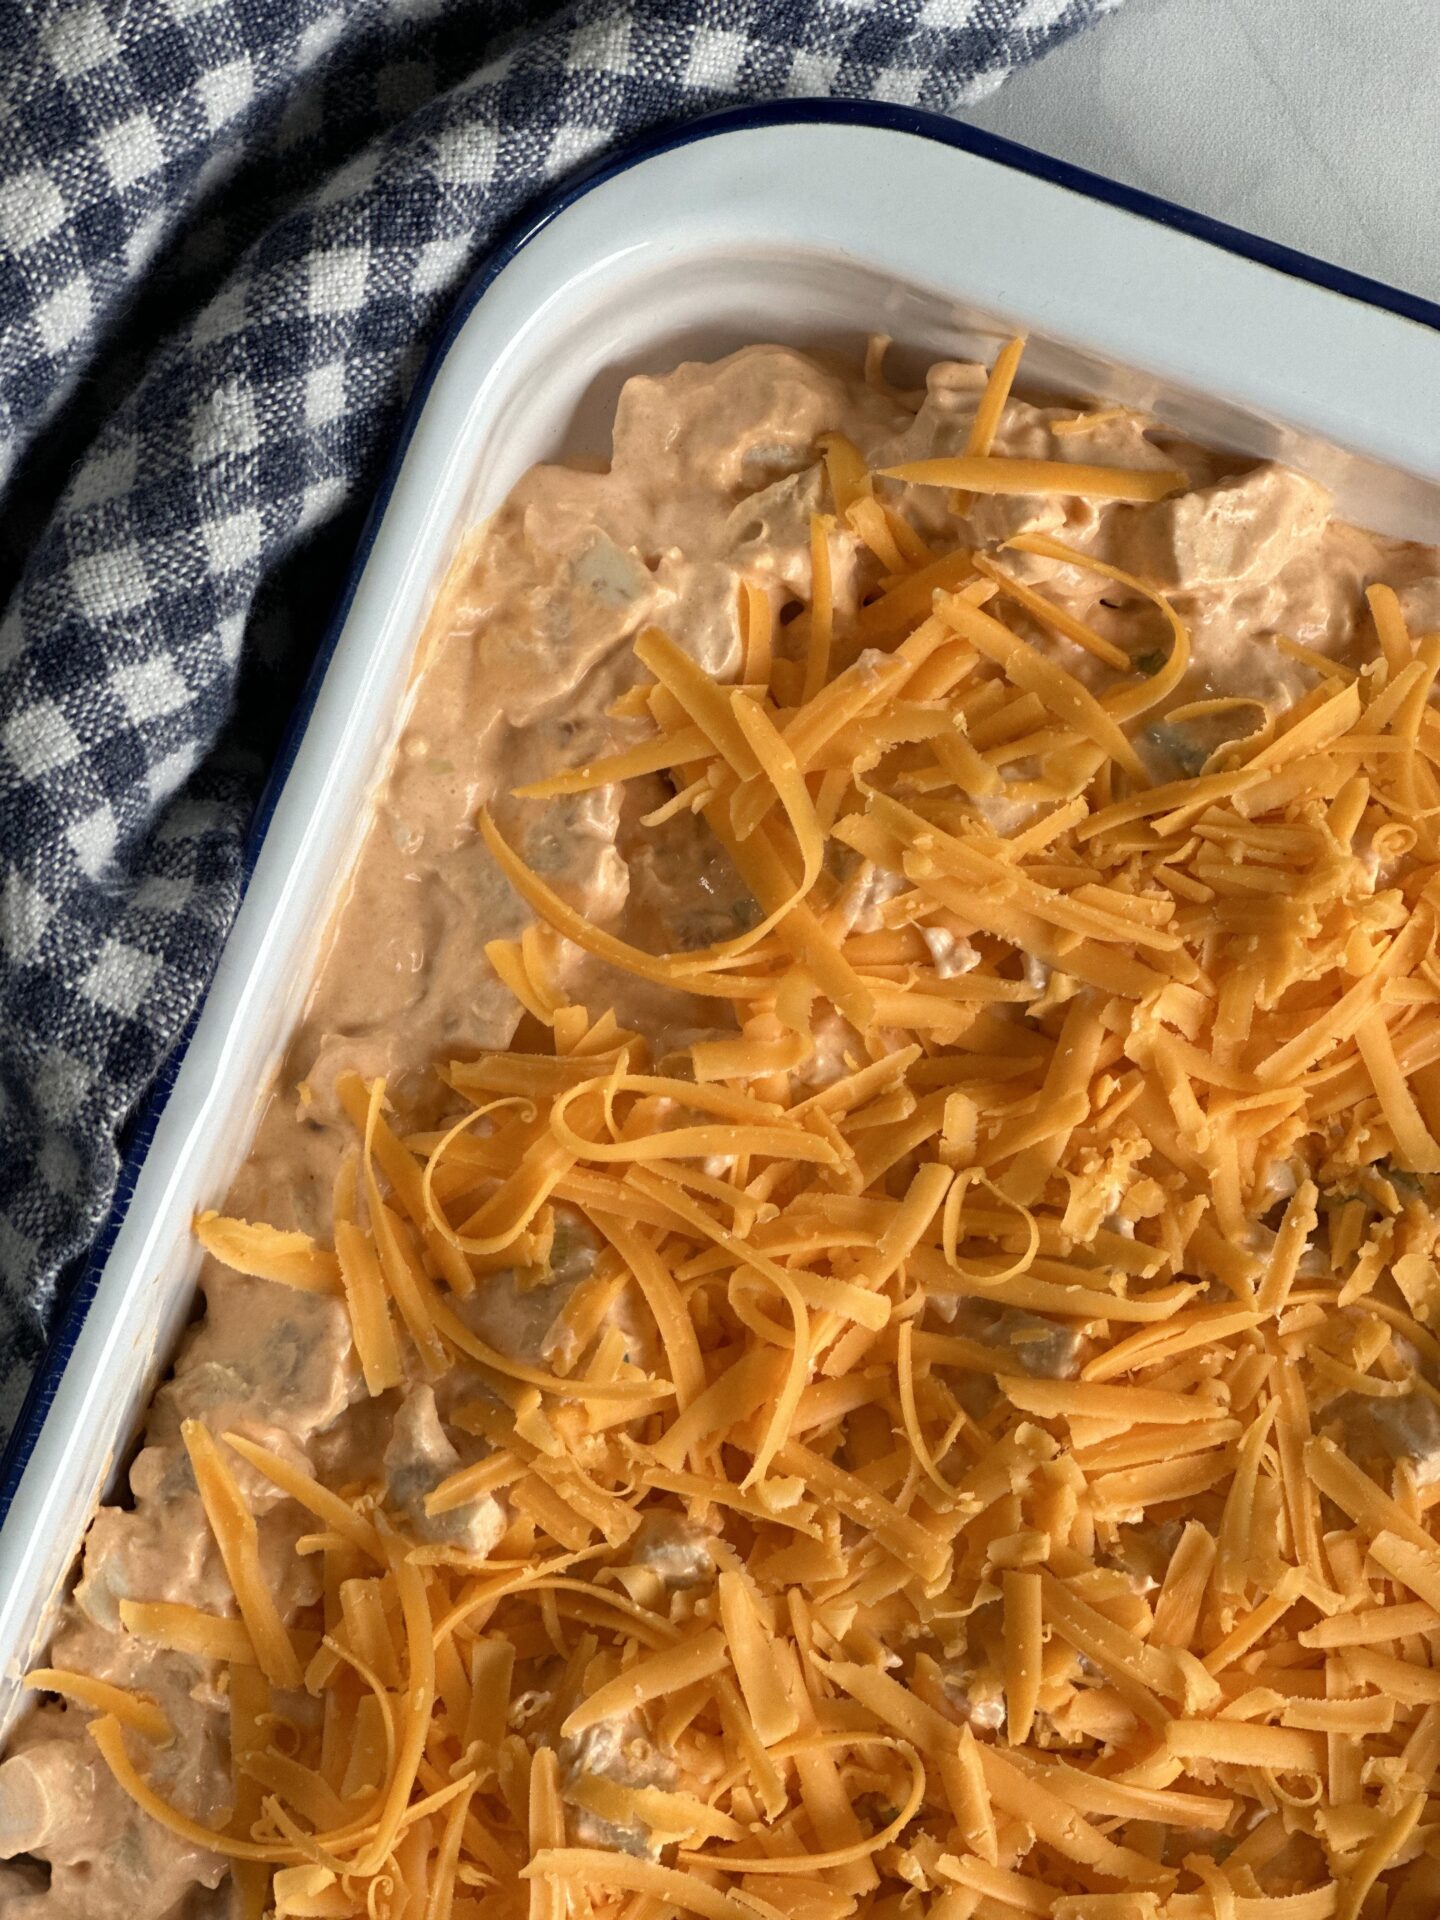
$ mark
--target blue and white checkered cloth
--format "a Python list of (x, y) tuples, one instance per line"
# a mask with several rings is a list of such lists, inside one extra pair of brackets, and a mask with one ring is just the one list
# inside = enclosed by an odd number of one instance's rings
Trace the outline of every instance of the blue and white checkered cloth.
[(100, 1226), (118, 1174), (117, 1135), (199, 1000), (239, 898), (242, 840), (279, 727), (297, 694), (429, 337), (496, 232), (546, 183), (636, 131), (740, 100), (829, 93), (949, 108), (974, 99), (1117, 0), (327, 0), (38, 0), (0, 10), (0, 1438), (12, 1424), (64, 1278)]

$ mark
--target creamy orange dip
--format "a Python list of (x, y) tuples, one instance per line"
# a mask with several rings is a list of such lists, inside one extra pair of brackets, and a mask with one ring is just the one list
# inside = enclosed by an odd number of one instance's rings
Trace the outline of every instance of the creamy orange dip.
[[(1434, 1801), (1440, 1750), (1440, 1348), (1433, 1334), (1439, 1158), (1440, 555), (1345, 525), (1315, 482), (1183, 443), (1140, 414), (1019, 400), (978, 365), (939, 363), (918, 393), (785, 348), (759, 347), (624, 387), (609, 468), (538, 467), (462, 553), (430, 625), (411, 707), (302, 1023), (221, 1219), (204, 1218), (203, 1308), (151, 1410), (123, 1500), (97, 1513), (38, 1690), (0, 1769), (0, 1909), (6, 1920), (201, 1920), (201, 1916), (707, 1915), (707, 1920), (1014, 1920), (1322, 1920), (1440, 1912)], [(627, 753), (608, 777), (538, 799), (516, 791)]]

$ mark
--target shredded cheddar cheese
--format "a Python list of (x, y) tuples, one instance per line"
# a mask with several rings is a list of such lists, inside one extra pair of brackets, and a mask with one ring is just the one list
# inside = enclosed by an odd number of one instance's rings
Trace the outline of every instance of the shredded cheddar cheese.
[[(904, 512), (911, 488), (1159, 502), (1179, 474), (1001, 457), (993, 451), (1021, 347), (998, 361), (963, 455), (871, 470), (841, 434), (819, 448), (827, 508), (810, 521), (811, 600), (792, 629), (777, 623), (768, 581), (736, 583), (741, 684), (721, 685), (654, 627), (633, 643), (649, 740), (523, 788), (534, 800), (667, 774), (734, 861), (759, 909), (750, 931), (700, 950), (652, 954), (586, 922), (484, 811), (483, 841), (536, 926), (487, 953), (528, 1017), (525, 1045), (443, 1065), (446, 1118), (418, 1120), (353, 1076), (339, 1091), (355, 1137), (335, 1192), (333, 1245), (206, 1213), (195, 1228), (207, 1251), (240, 1272), (343, 1299), (364, 1391), (378, 1401), (407, 1379), (437, 1383), (460, 1454), (405, 1513), (377, 1474), (328, 1480), (250, 1434), (186, 1422), (183, 1439), (236, 1611), (124, 1600), (129, 1634), (218, 1662), (233, 1705), (234, 1812), (212, 1833), (153, 1785), (166, 1718), (153, 1701), (48, 1669), (31, 1678), (94, 1711), (98, 1756), (151, 1818), (230, 1859), (249, 1913), (533, 1920), (904, 1920), (1411, 1920), (1440, 1911), (1440, 1553), (1434, 1470), (1405, 1436), (1440, 1431), (1436, 1206), (1440, 1153), (1440, 728), (1429, 705), (1440, 645), (1410, 634), (1391, 590), (1371, 588), (1375, 657), (1351, 677), (1294, 647), (1316, 687), (1288, 709), (1177, 698), (1192, 661), (1186, 622), (1156, 587), (1046, 535), (1019, 534), (1001, 555), (936, 552)], [(577, 1218), (598, 1250), (530, 1365), (483, 1337), (474, 1306), (503, 1274), (525, 1293)], [(717, 1027), (670, 1057), (566, 992), (575, 952), (706, 1005)], [(257, 1531), (258, 1490), (304, 1515), (318, 1601), (298, 1608)], [(1238, 721), (1192, 777), (1162, 778), (1143, 732), (1166, 712), (1172, 727)], [(1046, 592), (1058, 571), (1094, 574), (1113, 617), (1092, 627)], [(853, 609), (837, 589), (847, 541), (886, 574)], [(683, 1580), (663, 1575), (676, 1541), (700, 1544)], [(890, 888), (865, 922), (855, 902), (878, 875)], [(1108, 412), (1059, 424), (1078, 439)]]

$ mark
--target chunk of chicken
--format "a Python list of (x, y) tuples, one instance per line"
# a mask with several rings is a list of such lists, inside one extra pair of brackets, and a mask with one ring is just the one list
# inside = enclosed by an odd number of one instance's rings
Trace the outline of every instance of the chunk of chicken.
[[(598, 1723), (561, 1745), (560, 1752), (565, 1786), (570, 1786), (587, 1776), (607, 1779), (629, 1787), (674, 1788), (679, 1775), (675, 1762), (653, 1743), (636, 1715), (620, 1715)], [(571, 1805), (568, 1816), (571, 1840), (576, 1845), (604, 1847), (644, 1857), (656, 1857), (671, 1837), (640, 1825), (619, 1825), (584, 1808)]]
[(1114, 545), (1127, 568), (1165, 589), (1191, 589), (1245, 579), (1255, 584), (1269, 578), (1300, 549), (1317, 538), (1331, 509), (1330, 495), (1318, 483), (1286, 468), (1265, 462), (1245, 472), (1147, 506), (1124, 510), (1115, 517)]
[(1425, 1392), (1414, 1390), (1393, 1398), (1376, 1398), (1347, 1394), (1333, 1408), (1345, 1424), (1348, 1450), (1367, 1455), (1382, 1453), (1397, 1464), (1405, 1464), (1417, 1486), (1426, 1487), (1440, 1481), (1440, 1410)]
[(506, 1528), (506, 1512), (497, 1496), (486, 1495), (440, 1516), (426, 1513), (426, 1496), (463, 1465), (462, 1456), (446, 1434), (431, 1386), (421, 1384), (412, 1388), (397, 1411), (383, 1460), (389, 1504), (403, 1514), (409, 1531), (422, 1540), (451, 1543), (481, 1558), (491, 1552)]

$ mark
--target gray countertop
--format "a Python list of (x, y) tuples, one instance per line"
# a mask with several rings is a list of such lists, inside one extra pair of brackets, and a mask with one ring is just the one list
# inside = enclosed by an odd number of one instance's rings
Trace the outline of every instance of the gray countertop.
[(962, 116), (975, 124), (1417, 294), (1440, 300), (1440, 0), (1128, 0), (1121, 11), (1014, 78)]

